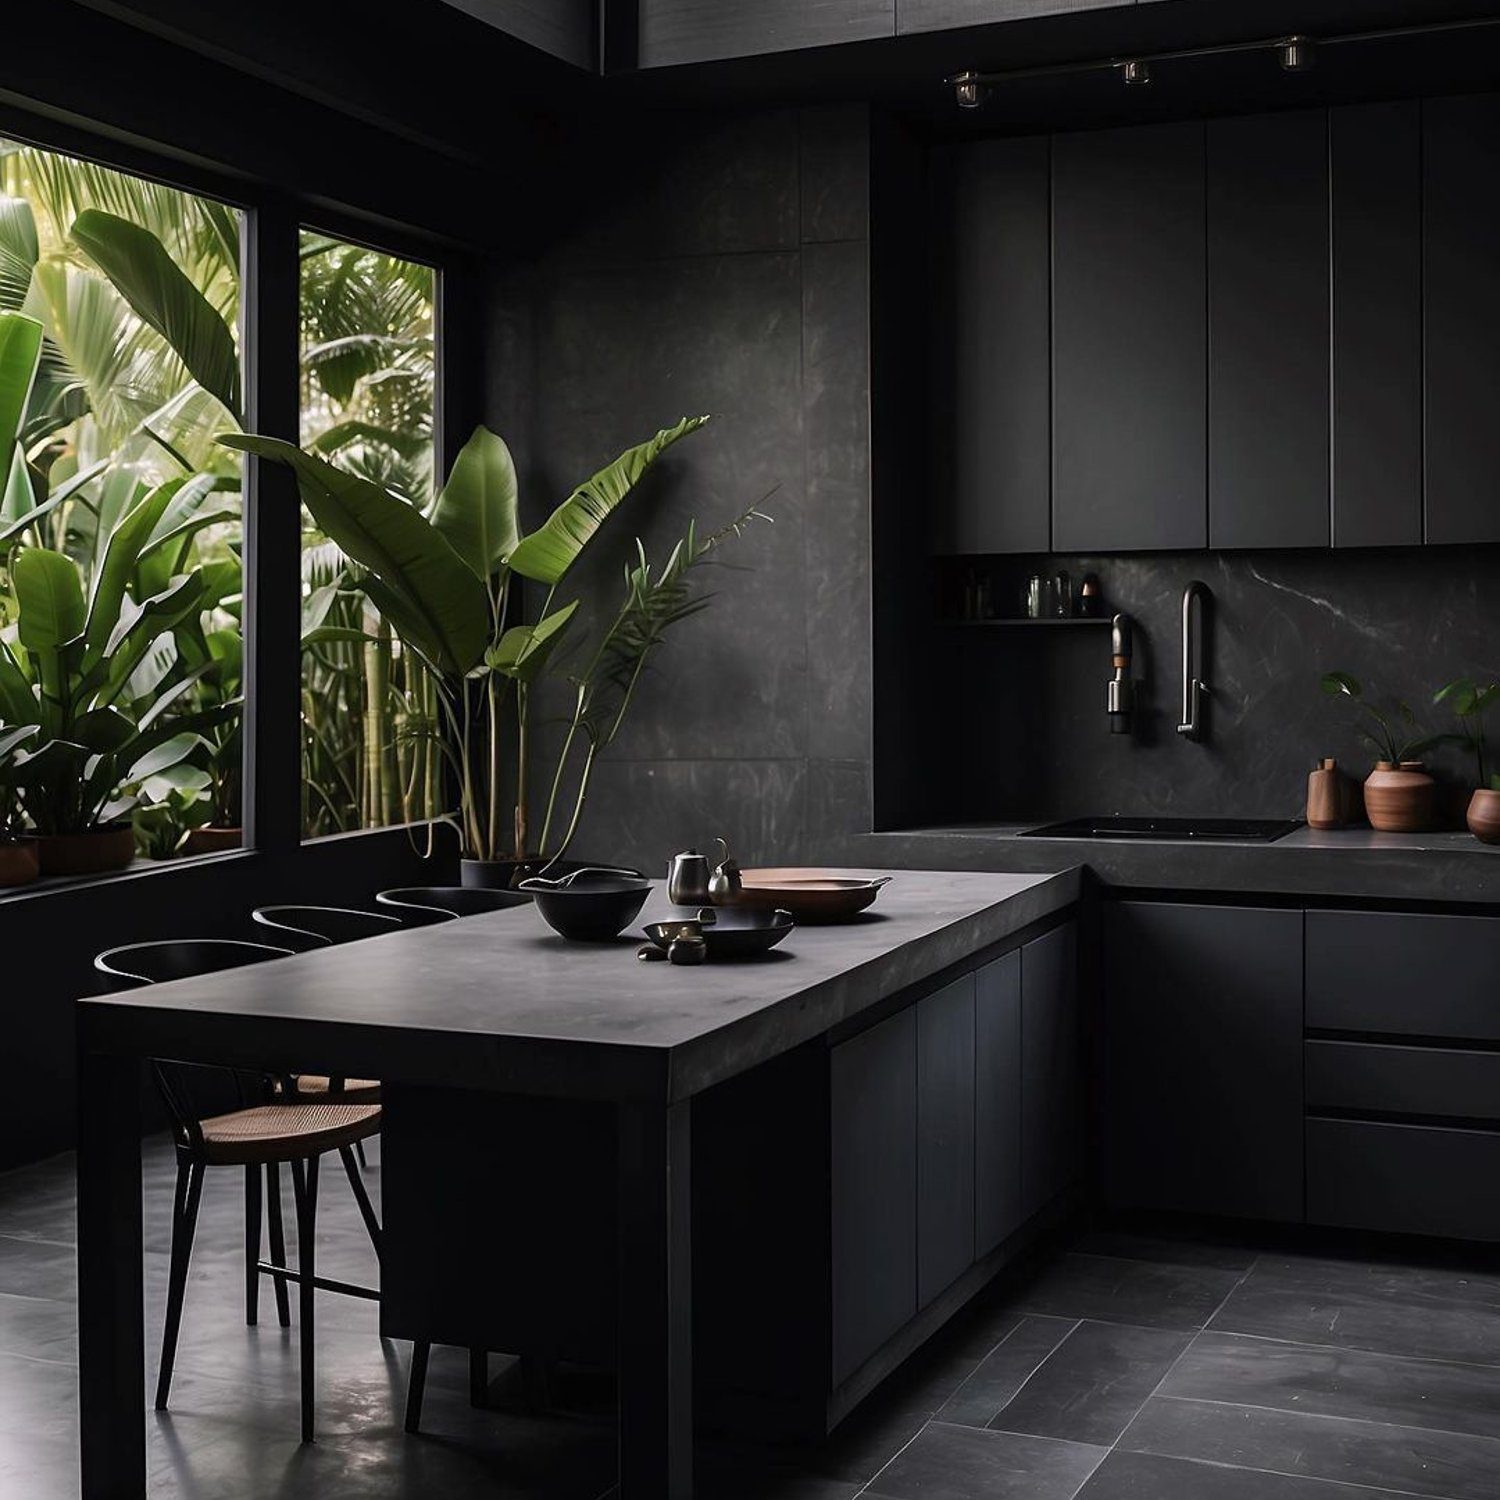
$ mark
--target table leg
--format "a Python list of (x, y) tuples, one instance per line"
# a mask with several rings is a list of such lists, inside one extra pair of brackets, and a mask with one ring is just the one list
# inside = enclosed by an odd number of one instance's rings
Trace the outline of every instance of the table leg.
[(666, 1107), (621, 1106), (619, 1122), (619, 1500), (690, 1500), (693, 1490), (690, 1171), (691, 1153), (690, 1103)]
[(78, 1309), (81, 1500), (143, 1500), (146, 1495), (145, 1385), (140, 1084), (140, 1061), (80, 1051), (78, 1074)]

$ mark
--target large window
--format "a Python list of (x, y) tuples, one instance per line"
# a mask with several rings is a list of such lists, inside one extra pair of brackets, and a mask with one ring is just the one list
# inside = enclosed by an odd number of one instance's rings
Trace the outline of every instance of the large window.
[[(442, 766), (434, 690), (419, 662), (407, 654), (358, 588), (358, 577), (337, 549), (304, 518), (303, 595), (304, 832), (310, 837), (425, 819), (441, 808)], [(305, 447), (425, 508), (432, 499), (434, 464), (434, 271), (429, 267), (313, 232), (301, 236), (302, 443)]]
[(0, 769), (0, 839), (39, 835), (44, 874), (88, 864), (106, 844), (157, 859), (240, 842), (241, 569), (240, 460), (215, 440), (243, 420), (238, 337), (241, 216), (221, 203), (45, 150), (0, 140)]

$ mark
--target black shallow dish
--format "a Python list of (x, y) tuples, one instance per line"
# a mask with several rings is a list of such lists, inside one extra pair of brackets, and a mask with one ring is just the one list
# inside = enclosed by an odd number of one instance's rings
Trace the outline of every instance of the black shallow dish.
[[(765, 952), (779, 944), (796, 925), (786, 910), (760, 911), (719, 908), (713, 909), (715, 920), (700, 924), (708, 960), (745, 958)], [(676, 919), (646, 924), (643, 930), (647, 938), (659, 949), (666, 950), (683, 925), (700, 926), (696, 916), (685, 915)]]
[(651, 882), (640, 875), (584, 869), (555, 882), (532, 878), (522, 882), (520, 889), (529, 893), (545, 921), (562, 936), (574, 941), (606, 941), (614, 939), (637, 917), (651, 890)]

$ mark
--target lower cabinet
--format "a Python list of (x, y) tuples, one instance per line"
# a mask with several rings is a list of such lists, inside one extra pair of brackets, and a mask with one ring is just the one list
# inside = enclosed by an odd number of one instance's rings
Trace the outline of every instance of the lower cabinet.
[(1288, 1221), (1303, 1218), (1303, 912), (1295, 910), (1122, 901), (1107, 906), (1104, 927), (1104, 1051), (1103, 1160), (1105, 1197), (1113, 1206)]
[(1021, 1141), (1022, 1051), (1021, 951), (1017, 950), (985, 966), (975, 976), (975, 1255), (982, 1258), (994, 1249), (1022, 1223)]
[(917, 1055), (917, 1302), (925, 1306), (968, 1269), (974, 1258), (975, 1204), (975, 1080), (976, 1074), (975, 975), (969, 974), (919, 1001), (916, 1007)]
[(1021, 952), (1021, 1088), (1020, 1092), (1021, 1206), (1023, 1220), (1031, 1216), (1072, 1185), (1079, 1173), (1081, 1157), (1081, 1034), (1078, 986), (1078, 944), (1075, 924), (1068, 923), (1026, 945)]

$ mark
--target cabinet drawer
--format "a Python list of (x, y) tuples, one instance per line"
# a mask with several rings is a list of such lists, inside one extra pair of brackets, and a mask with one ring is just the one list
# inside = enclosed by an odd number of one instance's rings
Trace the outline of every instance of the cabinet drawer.
[(1311, 1224), (1490, 1241), (1500, 1240), (1500, 1133), (1394, 1124), (1310, 1119), (1307, 1123), (1307, 1219)]
[(1374, 1113), (1393, 1113), (1475, 1120), (1500, 1120), (1500, 1053), (1368, 1043), (1308, 1041), (1305, 1048), (1305, 1091), (1308, 1110), (1343, 1110)]
[(1311, 1028), (1500, 1041), (1500, 919), (1412, 914), (1315, 911), (1306, 917), (1306, 1023)]

